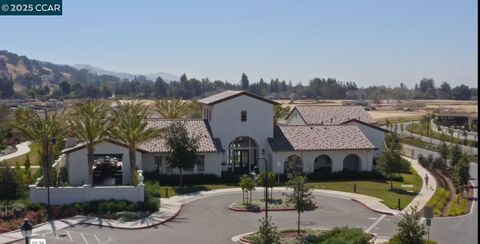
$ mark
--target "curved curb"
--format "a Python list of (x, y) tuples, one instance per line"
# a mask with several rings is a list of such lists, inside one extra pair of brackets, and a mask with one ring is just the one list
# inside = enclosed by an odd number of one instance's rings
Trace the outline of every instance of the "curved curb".
[(366, 204), (358, 200), (352, 198), (351, 200), (350, 198), (350, 200), (358, 203), (362, 205), (368, 209), (374, 212), (382, 214), (391, 215), (393, 216), (396, 215), (390, 212), (382, 211), (374, 209), (370, 207)]
[(183, 204), (181, 204), (178, 210), (171, 216), (159, 222), (149, 225), (145, 226), (133, 227), (121, 227), (110, 225), (98, 224), (94, 223), (90, 223), (80, 222), (76, 224), (70, 225), (72, 226), (80, 224), (83, 224), (96, 226), (109, 227), (112, 229), (123, 229), (128, 230), (141, 229), (145, 229), (158, 226), (159, 225), (163, 224), (173, 219), (178, 216), (179, 212), (180, 213), (183, 206)]

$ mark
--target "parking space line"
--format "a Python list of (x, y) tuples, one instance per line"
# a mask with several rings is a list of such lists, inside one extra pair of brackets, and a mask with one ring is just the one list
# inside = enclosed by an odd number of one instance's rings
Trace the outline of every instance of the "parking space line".
[(98, 237), (94, 234), (95, 239), (99, 242), (97, 243), (101, 243), (101, 242)]
[(89, 243), (83, 234), (84, 233), (79, 232), (81, 236), (85, 242), (86, 243), (88, 244)]
[(382, 215), (369, 227), (364, 231), (367, 233), (368, 233), (378, 224), (387, 216), (384, 214)]
[(71, 241), (73, 242), (73, 239), (68, 231), (66, 231), (67, 234)]

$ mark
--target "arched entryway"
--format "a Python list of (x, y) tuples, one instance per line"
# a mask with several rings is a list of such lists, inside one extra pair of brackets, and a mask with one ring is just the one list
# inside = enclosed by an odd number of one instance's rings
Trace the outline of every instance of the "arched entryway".
[(315, 173), (324, 174), (330, 174), (332, 171), (332, 162), (331, 158), (327, 155), (323, 154), (325, 155), (320, 155), (314, 159), (314, 171)]
[(238, 174), (247, 174), (253, 170), (253, 165), (257, 160), (257, 151), (258, 147), (256, 142), (251, 138), (247, 136), (242, 136), (236, 138), (230, 143), (228, 148), (229, 152), (229, 163), (233, 169), (234, 172)]
[(284, 163), (284, 173), (287, 174), (292, 172), (296, 172), (297, 174), (301, 174), (303, 171), (303, 162), (301, 158), (299, 156), (295, 155), (290, 155)]
[(346, 171), (360, 171), (361, 160), (359, 156), (355, 154), (349, 154), (348, 157), (347, 155), (343, 161), (343, 170)]

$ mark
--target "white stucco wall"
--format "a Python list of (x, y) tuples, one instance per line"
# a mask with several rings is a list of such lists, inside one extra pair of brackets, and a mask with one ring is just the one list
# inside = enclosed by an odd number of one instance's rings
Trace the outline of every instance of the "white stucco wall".
[(306, 125), (306, 123), (298, 111), (299, 110), (294, 109), (288, 118), (287, 117), (286, 124), (289, 125)]
[[(56, 205), (68, 204), (78, 202), (84, 202), (98, 200), (107, 200), (111, 199), (122, 200), (127, 200), (133, 202), (144, 202), (144, 185), (142, 184), (137, 186), (108, 186), (94, 187), (88, 186), (54, 187), (50, 187), (50, 200), (51, 204)], [(37, 187), (32, 185), (30, 188), (29, 198), (31, 203), (47, 203), (47, 189), (44, 187)]]
[[(236, 138), (240, 136), (248, 136), (256, 141), (258, 148), (258, 154), (261, 155), (262, 149), (267, 150), (269, 146), (268, 143), (267, 138), (273, 137), (273, 104), (250, 97), (251, 96), (242, 95), (219, 103), (209, 107), (211, 111), (211, 117), (210, 124), (214, 138), (219, 138), (224, 149), (227, 150), (230, 143)], [(241, 122), (241, 111), (243, 110), (247, 111), (247, 122)]]
[(373, 157), (379, 157), (382, 153), (384, 151), (385, 139), (385, 132), (357, 122), (353, 121), (350, 122), (346, 124), (357, 126), (362, 132), (377, 149), (377, 150), (374, 151), (374, 153)]
[(302, 158), (304, 172), (309, 173), (314, 172), (314, 164), (315, 158), (323, 154), (327, 155), (331, 158), (332, 162), (332, 172), (338, 172), (343, 170), (343, 159), (350, 154), (356, 154), (361, 159), (361, 163), (360, 170), (365, 171), (371, 171), (373, 166), (373, 150), (337, 150), (333, 151), (309, 151), (287, 152), (273, 152), (272, 155), (273, 167), (273, 171), (277, 173), (284, 173), (284, 163), (290, 155), (296, 155)]
[[(221, 177), (220, 158), (220, 153), (197, 153), (205, 157), (205, 167), (203, 172), (199, 172), (196, 164), (193, 171), (183, 171), (184, 174), (214, 174)], [(156, 170), (155, 160), (155, 156), (159, 156), (160, 154), (143, 154), (142, 156), (143, 170), (147, 172), (147, 171), (151, 171)], [(166, 174), (170, 173), (174, 174), (178, 174), (179, 173), (178, 169), (173, 169), (169, 173), (167, 170), (168, 160), (167, 162), (165, 154), (161, 155), (162, 159), (162, 163), (161, 172)]]
[[(88, 182), (88, 173), (87, 152), (86, 147), (72, 152), (67, 154), (66, 155), (66, 163), (68, 171), (69, 180), (69, 184), (73, 186), (80, 186)], [(131, 184), (130, 179), (130, 162), (129, 158), (128, 149), (119, 145), (112, 143), (108, 142), (104, 142), (99, 144), (95, 146), (95, 154), (123, 154), (122, 161), (123, 162), (122, 169), (123, 173), (122, 178), (122, 184)], [(136, 166), (138, 169), (142, 169), (142, 157), (141, 153), (137, 151), (136, 154)]]

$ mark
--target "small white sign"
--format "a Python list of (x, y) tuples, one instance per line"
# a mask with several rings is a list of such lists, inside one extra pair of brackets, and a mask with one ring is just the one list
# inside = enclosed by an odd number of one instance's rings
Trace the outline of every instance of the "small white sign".
[(30, 239), (30, 244), (44, 244), (48, 243), (46, 241), (46, 239), (40, 239), (34, 238), (36, 239)]

